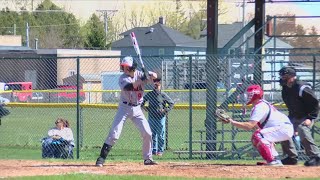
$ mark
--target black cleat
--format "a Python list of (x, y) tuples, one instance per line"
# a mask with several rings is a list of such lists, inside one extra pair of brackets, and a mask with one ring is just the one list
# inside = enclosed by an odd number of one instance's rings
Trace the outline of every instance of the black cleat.
[(99, 167), (103, 167), (104, 161), (105, 163), (105, 159), (101, 157), (98, 157), (97, 161), (96, 162), (96, 166)]
[(296, 158), (287, 157), (287, 158), (281, 160), (282, 164), (285, 165), (297, 165), (298, 161), (298, 159)]
[(148, 160), (144, 160), (144, 165), (158, 165), (158, 163), (151, 159), (146, 159)]
[(305, 166), (320, 166), (320, 157), (314, 157), (304, 163)]

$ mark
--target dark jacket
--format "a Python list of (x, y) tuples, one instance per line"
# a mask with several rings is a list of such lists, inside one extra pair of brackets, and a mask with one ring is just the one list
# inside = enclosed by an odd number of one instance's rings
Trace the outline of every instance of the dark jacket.
[(318, 100), (313, 91), (310, 84), (309, 84), (305, 82), (296, 80), (292, 87), (283, 86), (282, 92), (282, 96), (283, 100), (287, 107), (289, 112), (289, 117), (290, 119), (294, 118), (296, 119), (300, 119), (305, 117), (309, 119), (316, 119), (318, 115), (319, 109), (319, 104)]
[(174, 105), (174, 101), (164, 92), (156, 90), (152, 90), (154, 91), (149, 92), (143, 97), (143, 101), (141, 105), (141, 108), (142, 106), (145, 110), (144, 106), (147, 101), (149, 101), (149, 105), (147, 110), (149, 114), (149, 119), (159, 119), (159, 120), (165, 116), (173, 107)]

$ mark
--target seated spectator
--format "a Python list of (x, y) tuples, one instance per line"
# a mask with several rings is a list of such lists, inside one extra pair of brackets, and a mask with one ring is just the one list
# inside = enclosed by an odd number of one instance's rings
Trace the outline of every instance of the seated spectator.
[(69, 158), (73, 158), (74, 139), (72, 130), (69, 127), (69, 123), (66, 119), (58, 118), (55, 122), (56, 126), (48, 131), (48, 137), (43, 138), (42, 143), (42, 158), (60, 158), (64, 159)]

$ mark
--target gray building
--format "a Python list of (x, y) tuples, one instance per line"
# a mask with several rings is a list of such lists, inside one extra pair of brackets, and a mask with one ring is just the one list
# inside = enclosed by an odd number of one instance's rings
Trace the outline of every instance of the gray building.
[(206, 47), (201, 42), (183, 34), (180, 32), (168, 27), (163, 24), (162, 18), (160, 18), (158, 23), (153, 25), (149, 27), (137, 27), (122, 33), (123, 38), (119, 40), (112, 43), (112, 50), (121, 50), (121, 55), (125, 56), (130, 55), (134, 56), (136, 54), (131, 42), (130, 33), (134, 32), (137, 38), (137, 40), (141, 50), (141, 54), (144, 56), (159, 56), (164, 55), (168, 56), (179, 55), (188, 53), (188, 54), (192, 53), (194, 54), (200, 51), (205, 53)]
[[(218, 27), (218, 47), (220, 51), (242, 28), (242, 22), (234, 22), (236, 23), (228, 24), (219, 24)], [(253, 29), (249, 29), (242, 38), (235, 42), (227, 52), (229, 53), (227, 54), (234, 54), (241, 53), (241, 47), (245, 46), (246, 51), (245, 54), (250, 54), (254, 53), (254, 31)], [(287, 53), (290, 51), (288, 50), (293, 48), (292, 46), (277, 38), (273, 38), (266, 36), (264, 38), (266, 43), (264, 46), (266, 53), (271, 53), (275, 50), (276, 52)], [(207, 31), (206, 29), (201, 32), (199, 41), (201, 42), (202, 46), (206, 46), (207, 37)]]
[[(121, 51), (121, 55), (125, 56), (130, 55), (135, 56), (136, 54), (131, 42), (130, 33), (135, 32), (141, 51), (142, 56), (161, 56), (159, 57), (145, 57), (143, 58), (147, 68), (161, 74), (165, 88), (184, 88), (189, 78), (188, 67), (189, 65), (187, 59), (189, 58), (169, 57), (175, 55), (205, 55), (207, 42), (206, 34), (206, 30), (202, 31), (200, 40), (196, 40), (164, 25), (162, 19), (160, 18), (158, 23), (149, 27), (137, 27), (120, 34), (124, 37), (112, 44), (112, 49)], [(247, 67), (252, 67), (253, 60), (240, 58), (236, 56), (230, 56), (230, 62), (220, 62), (225, 67), (221, 67), (225, 72), (222, 74), (227, 74), (234, 73), (236, 68), (245, 61), (247, 70), (242, 73), (235, 73), (234, 77), (228, 79), (226, 83), (230, 85), (241, 82), (242, 74), (250, 74), (248, 78), (253, 78), (251, 71), (253, 71)], [(241, 38), (232, 45), (231, 48), (226, 51), (227, 54), (235, 55), (243, 53), (248, 54), (254, 54), (254, 30), (248, 30), (243, 39)], [(237, 22), (232, 24), (218, 24), (218, 47), (220, 52), (223, 47), (242, 29), (242, 24)], [(292, 46), (280, 40), (280, 39), (265, 37), (266, 41), (267, 41), (264, 47), (266, 53), (275, 54), (288, 54)], [(206, 61), (202, 56), (194, 58), (193, 77), (194, 82), (201, 83), (205, 82), (206, 78), (206, 69), (205, 71)], [(265, 61), (272, 61), (272, 60), (288, 62), (289, 60), (288, 56), (271, 56), (265, 58)], [(263, 68), (270, 71), (271, 65), (267, 63)], [(225, 64), (231, 64), (232, 65), (227, 67)], [(271, 73), (270, 75), (265, 75), (272, 77)]]

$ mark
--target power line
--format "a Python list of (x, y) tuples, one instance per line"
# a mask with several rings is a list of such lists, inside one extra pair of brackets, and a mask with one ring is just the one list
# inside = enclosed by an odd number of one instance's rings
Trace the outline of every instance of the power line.
[(74, 23), (70, 24), (62, 24), (50, 25), (46, 25), (32, 26), (28, 26), (31, 27), (51, 27), (64, 26), (68, 26), (79, 25), (79, 23)]
[[(79, 23), (73, 23), (69, 24), (61, 24), (47, 25), (30, 26), (28, 27), (32, 28), (30, 27), (36, 28), (47, 27), (51, 27), (66, 26), (70, 26), (79, 25)], [(11, 27), (0, 27), (0, 29), (10, 29), (14, 28), (13, 26)], [(22, 29), (26, 27), (16, 27), (16, 29), (20, 28)]]
[(6, 11), (5, 9), (5, 12), (10, 12), (25, 13), (23, 12), (32, 13), (56, 13), (65, 12), (67, 11), (61, 10), (35, 10), (31, 11), (27, 10), (10, 10)]
[[(0, 27), (0, 29), (12, 29), (14, 26), (10, 27)], [(21, 27), (16, 27), (15, 28), (23, 28)]]
[(97, 10), (95, 11), (103, 13), (104, 19), (104, 25), (105, 31), (106, 43), (107, 45), (107, 41), (108, 27), (108, 15), (116, 13), (118, 10)]

